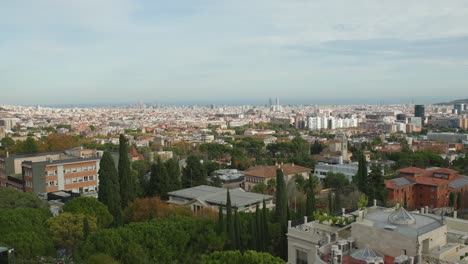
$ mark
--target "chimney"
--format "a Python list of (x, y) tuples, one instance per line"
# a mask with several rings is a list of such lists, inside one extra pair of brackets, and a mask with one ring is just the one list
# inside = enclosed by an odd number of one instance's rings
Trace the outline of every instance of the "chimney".
[(373, 206), (376, 207), (377, 205), (377, 201), (375, 198), (373, 201)]
[(304, 216), (304, 224), (307, 224), (308, 220), (308, 217), (306, 216)]
[(6, 156), (8, 159), (9, 155), (9, 151), (6, 151)]
[(457, 211), (454, 211), (453, 214), (453, 218), (455, 218), (456, 220), (457, 216)]
[(290, 220), (288, 220), (288, 228), (291, 228), (292, 226), (292, 221)]
[(421, 207), (421, 214), (425, 214), (425, 210), (424, 207)]
[(293, 161), (292, 163), (292, 167), (296, 166), (295, 165)]
[(427, 215), (429, 212), (429, 207), (427, 206), (425, 206), (425, 211)]
[(342, 208), (342, 216), (345, 216), (345, 208)]

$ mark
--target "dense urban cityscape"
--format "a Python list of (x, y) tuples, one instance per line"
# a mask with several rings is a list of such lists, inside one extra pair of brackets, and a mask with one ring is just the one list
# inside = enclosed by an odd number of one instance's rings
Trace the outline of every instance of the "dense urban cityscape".
[(337, 0), (208, 0), (184, 1), (138, 0), (18, 0), (0, 2), (0, 264), (409, 264), (468, 264), (468, 1)]
[[(270, 98), (267, 105), (249, 106), (202, 105), (170, 106), (136, 104), (131, 106), (66, 108), (0, 105), (0, 206), (2, 256), (19, 262), (112, 263), (166, 263), (171, 262), (232, 263), (313, 263), (462, 263), (468, 254), (468, 190), (468, 107), (462, 102), (426, 105), (281, 105), (279, 98)], [(141, 236), (146, 233), (154, 234), (151, 239)]]

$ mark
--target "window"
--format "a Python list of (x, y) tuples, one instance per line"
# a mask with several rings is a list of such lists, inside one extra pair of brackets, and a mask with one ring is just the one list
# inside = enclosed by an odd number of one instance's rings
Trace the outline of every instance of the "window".
[(89, 181), (93, 181), (94, 180), (94, 176), (89, 176), (88, 179), (89, 177)]
[(77, 168), (72, 168), (71, 171), (73, 173), (77, 172)]
[(84, 180), (85, 182), (88, 181), (88, 176), (84, 176)]
[(49, 183), (49, 187), (51, 187), (55, 185), (54, 182), (55, 181), (50, 181)]
[(78, 179), (78, 182), (82, 182), (83, 180), (82, 176), (81, 178), (80, 176)]
[(76, 183), (77, 182), (77, 178), (72, 178), (73, 183)]
[(72, 182), (72, 180), (68, 178), (66, 179), (65, 180), (66, 185), (67, 184), (71, 184)]
[(70, 173), (71, 171), (71, 169), (67, 168), (69, 169), (65, 169), (65, 173)]
[(307, 253), (299, 250), (296, 250), (296, 264), (308, 264), (307, 255)]

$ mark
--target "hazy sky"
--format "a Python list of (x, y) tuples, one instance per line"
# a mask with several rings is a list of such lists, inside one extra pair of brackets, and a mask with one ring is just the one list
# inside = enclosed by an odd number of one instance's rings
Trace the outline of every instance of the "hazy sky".
[(356, 100), (389, 101), (393, 98), (428, 100), (468, 97), (468, 1), (414, 0), (351, 0), (232, 0), (148, 1), (124, 0), (14, 0), (0, 2), (0, 103), (21, 104), (67, 104), (133, 102), (139, 101), (168, 103), (188, 102), (238, 103), (244, 101), (266, 103), (269, 97), (279, 97), (283, 103), (351, 102)]

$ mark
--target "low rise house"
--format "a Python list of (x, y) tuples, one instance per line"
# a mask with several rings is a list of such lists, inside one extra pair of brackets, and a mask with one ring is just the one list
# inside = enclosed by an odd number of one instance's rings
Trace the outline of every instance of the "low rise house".
[[(169, 197), (168, 203), (190, 207), (192, 211), (198, 211), (202, 209), (207, 208), (215, 210), (219, 210), (219, 207), (226, 207), (227, 189), (203, 185), (171, 192), (168, 193)], [(273, 196), (247, 192), (240, 188), (230, 190), (231, 206), (241, 212), (254, 212), (258, 204), (262, 208), (263, 199), (265, 200), (267, 208), (274, 208)]]
[(286, 182), (292, 179), (295, 175), (300, 175), (307, 179), (308, 179), (309, 175), (312, 170), (308, 168), (296, 165), (293, 163), (289, 164), (281, 164), (269, 166), (258, 166), (252, 167), (248, 169), (244, 172), (245, 176), (244, 181), (244, 186), (245, 190), (250, 191), (254, 188), (253, 187), (260, 183), (267, 185), (269, 180), (276, 178), (278, 169), (282, 169)]

